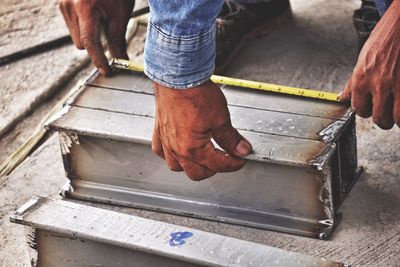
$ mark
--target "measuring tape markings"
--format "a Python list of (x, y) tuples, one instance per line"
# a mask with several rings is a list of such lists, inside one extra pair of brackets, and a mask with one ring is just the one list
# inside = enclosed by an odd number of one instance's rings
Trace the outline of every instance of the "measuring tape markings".
[[(210, 79), (215, 83), (233, 86), (252, 89), (270, 92), (284, 94), (299, 96), (309, 98), (319, 99), (328, 101), (339, 102), (337, 98), (338, 96), (336, 93), (319, 91), (315, 90), (299, 88), (273, 84), (240, 79), (216, 75), (212, 75)], [(112, 66), (118, 69), (121, 69), (139, 72), (143, 72), (144, 68), (142, 65), (131, 62), (127, 60), (121, 59), (113, 59)]]

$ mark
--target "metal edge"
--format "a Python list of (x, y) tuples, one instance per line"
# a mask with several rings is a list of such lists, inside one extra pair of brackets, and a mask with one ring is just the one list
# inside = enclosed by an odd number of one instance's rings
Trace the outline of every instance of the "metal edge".
[(337, 207), (337, 209), (340, 209), (341, 206), (352, 190), (352, 189), (354, 186), (364, 173), (365, 170), (363, 166), (358, 166), (356, 170), (355, 176), (351, 183), (348, 187), (348, 189), (345, 194), (343, 194), (340, 200), (341, 200)]
[(332, 157), (336, 150), (337, 146), (335, 143), (329, 143), (316, 157), (309, 162), (310, 164), (318, 170), (321, 171), (323, 170), (325, 166), (327, 166)]
[[(242, 253), (250, 252), (249, 248), (260, 249), (259, 255), (251, 253), (249, 260), (254, 260), (256, 255), (258, 259), (263, 259), (263, 253), (268, 252), (272, 249), (277, 252), (279, 251), (287, 253), (287, 251), (260, 244), (250, 242), (242, 240), (195, 229), (156, 221), (135, 216), (111, 211), (76, 203), (60, 200), (55, 200), (48, 198), (42, 198), (44, 203), (53, 204), (46, 207), (40, 206), (43, 210), (34, 216), (31, 221), (27, 220), (21, 224), (30, 225), (35, 228), (67, 236), (69, 238), (87, 240), (93, 241), (152, 254), (163, 256), (170, 258), (187, 260), (191, 262), (208, 266), (231, 266), (231, 260), (226, 261), (226, 256), (217, 254), (205, 252), (194, 255), (192, 249), (202, 245), (194, 243), (190, 244), (192, 246), (182, 246), (177, 250), (166, 246), (165, 239), (168, 235), (169, 231), (162, 235), (155, 235), (160, 230), (156, 229), (152, 233), (148, 233), (147, 228), (142, 229), (144, 225), (158, 223), (166, 226), (159, 229), (189, 231), (194, 233), (200, 242), (212, 238), (221, 240), (227, 238), (225, 242), (234, 241), (241, 245), (245, 246)], [(87, 225), (88, 233), (83, 228), (77, 231), (76, 227), (66, 229), (62, 226), (69, 222), (67, 218), (63, 225), (53, 218), (47, 225), (46, 221), (38, 221), (38, 217), (43, 217), (42, 212), (46, 213), (46, 210), (54, 210), (54, 205), (65, 209), (78, 210), (85, 207), (95, 209), (98, 216), (102, 212), (109, 217), (113, 214), (123, 216), (124, 218), (123, 223), (131, 222), (131, 219), (136, 220), (139, 230), (138, 234), (145, 240), (140, 243), (140, 239), (134, 240), (115, 238), (111, 234), (99, 235), (90, 225)], [(303, 257), (308, 257), (309, 263), (316, 264), (313, 258), (317, 260), (318, 258), (298, 253), (289, 252), (289, 255)], [(323, 266), (343, 266), (343, 264), (323, 259), (320, 259), (321, 263), (327, 263)], [(214, 245), (210, 250), (218, 249), (218, 245)], [(43, 218), (52, 217), (50, 212)], [(234, 245), (232, 252), (239, 251)], [(116, 225), (119, 230), (122, 225)], [(156, 243), (150, 241), (155, 239), (157, 239)], [(57, 222), (55, 225), (52, 221)], [(161, 244), (159, 240), (163, 240)], [(251, 246), (254, 243), (255, 247)]]
[[(331, 152), (331, 146), (335, 146), (335, 143), (327, 144), (321, 141), (304, 139), (299, 138), (299, 140), (307, 140), (311, 142), (318, 142), (326, 145), (322, 152), (312, 159), (307, 162), (298, 161), (292, 160), (285, 160), (276, 159), (265, 156), (259, 157), (255, 157), (253, 154), (243, 157), (244, 159), (261, 162), (265, 162), (297, 167), (303, 167), (316, 166), (320, 171), (320, 166), (324, 166), (329, 159), (330, 155), (334, 153), (334, 148)], [(67, 113), (72, 106), (66, 106), (53, 116), (45, 125), (46, 129), (54, 131), (58, 131), (62, 136), (67, 137), (74, 136), (73, 140), (77, 140), (75, 143), (79, 144), (79, 136), (84, 136), (108, 139), (111, 137), (100, 133), (89, 131), (81, 131), (71, 128), (63, 126), (58, 126), (53, 122), (55, 122)], [(113, 136), (113, 140), (119, 141), (134, 142), (147, 145), (151, 145), (151, 140), (147, 140), (139, 138), (126, 137), (120, 136)], [(253, 133), (252, 131), (244, 130), (239, 130), (239, 132), (246, 132)], [(68, 153), (68, 149), (64, 149), (63, 155)], [(263, 133), (263, 135), (273, 135), (268, 133)], [(284, 138), (291, 138), (286, 136), (281, 136)], [(62, 148), (67, 148), (66, 146), (62, 146)]]
[(334, 121), (329, 125), (320, 131), (318, 134), (322, 139), (322, 141), (329, 142), (334, 142), (341, 138), (341, 137), (343, 133), (352, 122), (355, 116), (355, 113), (349, 108), (345, 115), (339, 120)]
[[(121, 199), (122, 200), (111, 199), (106, 196), (96, 196), (79, 191), (86, 190), (85, 186), (75, 187), (72, 185), (71, 181), (67, 181), (60, 193), (60, 195), (65, 198), (81, 200), (96, 203), (126, 207), (146, 210), (164, 213), (206, 220), (232, 224), (278, 232), (298, 235), (310, 238), (314, 238), (324, 240), (328, 240), (337, 224), (335, 216), (330, 219), (330, 223), (326, 223), (327, 220), (314, 220), (298, 217), (296, 219), (287, 215), (276, 212), (270, 213), (263, 211), (259, 211), (277, 219), (282, 218), (293, 222), (299, 224), (298, 228), (280, 226), (271, 224), (267, 226), (264, 224), (221, 216), (208, 216), (204, 214), (199, 214), (166, 207), (154, 207), (153, 205), (129, 201)], [(308, 228), (317, 230), (315, 232), (311, 231), (307, 231), (305, 225), (309, 225)], [(160, 202), (163, 202), (162, 196), (152, 196), (155, 198), (160, 198)], [(238, 207), (233, 209), (230, 211), (237, 211)], [(98, 184), (100, 189), (102, 184)], [(228, 206), (224, 207), (229, 210)], [(134, 190), (126, 190), (130, 192)], [(133, 195), (137, 196), (133, 191)], [(182, 201), (186, 201), (183, 198)]]
[(61, 128), (56, 127), (53, 125), (52, 125), (55, 121), (59, 119), (63, 116), (68, 113), (68, 112), (71, 107), (70, 105), (65, 105), (64, 107), (57, 112), (55, 113), (45, 122), (44, 127), (45, 129), (50, 130), (57, 130), (57, 131)]
[(64, 106), (68, 105), (72, 105), (75, 101), (80, 95), (87, 87), (86, 85), (82, 85), (78, 87), (65, 102), (64, 105)]
[(38, 196), (34, 196), (34, 197), (24, 204), (18, 209), (10, 216), (10, 221), (14, 223), (20, 223), (24, 224), (23, 222), (25, 217), (31, 212), (32, 212), (39, 207), (45, 202), (48, 200), (44, 197)]

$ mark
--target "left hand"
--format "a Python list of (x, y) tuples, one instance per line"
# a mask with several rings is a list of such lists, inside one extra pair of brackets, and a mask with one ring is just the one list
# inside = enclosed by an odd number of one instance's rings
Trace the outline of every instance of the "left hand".
[(107, 75), (111, 73), (111, 69), (106, 58), (100, 39), (100, 34), (103, 29), (107, 40), (109, 51), (113, 57), (128, 59), (126, 48), (126, 44), (125, 35), (127, 27), (135, 1), (131, 0), (59, 0), (59, 5), (60, 9), (71, 35), (73, 42), (78, 49), (86, 49), (93, 63), (103, 75)]
[(353, 73), (344, 90), (337, 98), (341, 101), (351, 101), (353, 110), (360, 116), (366, 118), (372, 116), (375, 123), (382, 129), (391, 129), (395, 123), (400, 127), (400, 22), (399, 18), (400, 10), (400, 1), (393, 1), (390, 7), (375, 28), (361, 51)]

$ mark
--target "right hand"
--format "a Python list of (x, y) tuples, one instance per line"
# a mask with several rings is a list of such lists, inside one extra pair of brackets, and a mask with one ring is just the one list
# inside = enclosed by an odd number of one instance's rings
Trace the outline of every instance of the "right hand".
[[(184, 171), (190, 179), (198, 181), (210, 177), (218, 172), (227, 172), (236, 171), (243, 167), (246, 161), (240, 158), (253, 152), (251, 144), (232, 126), (226, 100), (220, 88), (210, 81), (202, 85), (188, 89), (172, 89), (155, 83), (156, 107), (156, 121), (154, 130), (152, 148), (155, 153), (164, 159), (171, 170), (176, 171)], [(212, 137), (225, 152), (215, 148), (211, 141)]]
[(61, 12), (71, 35), (73, 42), (78, 49), (86, 49), (93, 63), (102, 74), (106, 75), (110, 74), (111, 70), (104, 52), (100, 39), (101, 31), (101, 26), (103, 28), (111, 55), (116, 58), (128, 59), (126, 48), (126, 44), (125, 35), (127, 27), (135, 1), (133, 0), (60, 0), (59, 4)]

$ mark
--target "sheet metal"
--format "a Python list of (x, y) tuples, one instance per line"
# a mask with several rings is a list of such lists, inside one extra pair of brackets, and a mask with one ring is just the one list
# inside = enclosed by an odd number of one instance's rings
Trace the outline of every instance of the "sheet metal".
[[(224, 85), (222, 88), (229, 104), (233, 105), (251, 107), (262, 109), (280, 111), (280, 112), (300, 114), (316, 117), (321, 117), (333, 119), (342, 119), (351, 113), (347, 107), (339, 103), (315, 100), (309, 100), (301, 98), (289, 96), (284, 96), (277, 94), (272, 94), (243, 89), (231, 86)], [(147, 79), (145, 75), (140, 73), (132, 74), (132, 72), (120, 71), (115, 71), (112, 79), (95, 74), (88, 80), (86, 84), (98, 87), (115, 89), (127, 91), (147, 93), (153, 94), (152, 80)]]
[[(293, 137), (297, 137), (305, 139), (322, 140), (326, 133), (320, 133), (321, 129), (325, 129), (332, 124), (332, 119), (317, 117), (306, 116), (297, 114), (290, 114), (272, 110), (268, 110), (251, 107), (229, 105), (229, 109), (234, 126), (239, 129), (263, 133), (276, 134)], [(155, 117), (155, 97), (151, 94), (136, 93), (102, 88), (92, 87), (88, 86), (69, 105), (94, 109), (141, 116)], [(331, 127), (329, 134), (336, 136), (341, 127)], [(339, 120), (342, 124), (346, 121)]]
[(278, 266), (304, 267), (313, 266), (323, 267), (344, 266), (343, 264), (304, 255), (237, 239), (161, 222), (60, 200), (54, 200), (42, 197), (35, 197), (15, 212), (11, 218), (12, 222), (30, 226), (35, 229), (34, 247), (38, 250), (38, 267), (54, 267), (121, 266), (132, 266), (133, 262), (137, 267), (168, 266)]
[(80, 91), (69, 100), (64, 109), (49, 122), (47, 128), (59, 131), (65, 169), (70, 181), (64, 192), (65, 196), (76, 198), (151, 209), (280, 231), (313, 237), (328, 238), (339, 221), (338, 208), (348, 194), (358, 175), (354, 116), (349, 108), (339, 104), (264, 94), (232, 88), (225, 90), (229, 104), (233, 125), (253, 143), (254, 153), (247, 157), (249, 161), (241, 171), (227, 174), (218, 174), (210, 179), (200, 182), (191, 182), (183, 174), (169, 171), (164, 162), (152, 153), (150, 145), (154, 120), (154, 99), (150, 81), (141, 74), (116, 72), (112, 78), (105, 78), (95, 74)]

